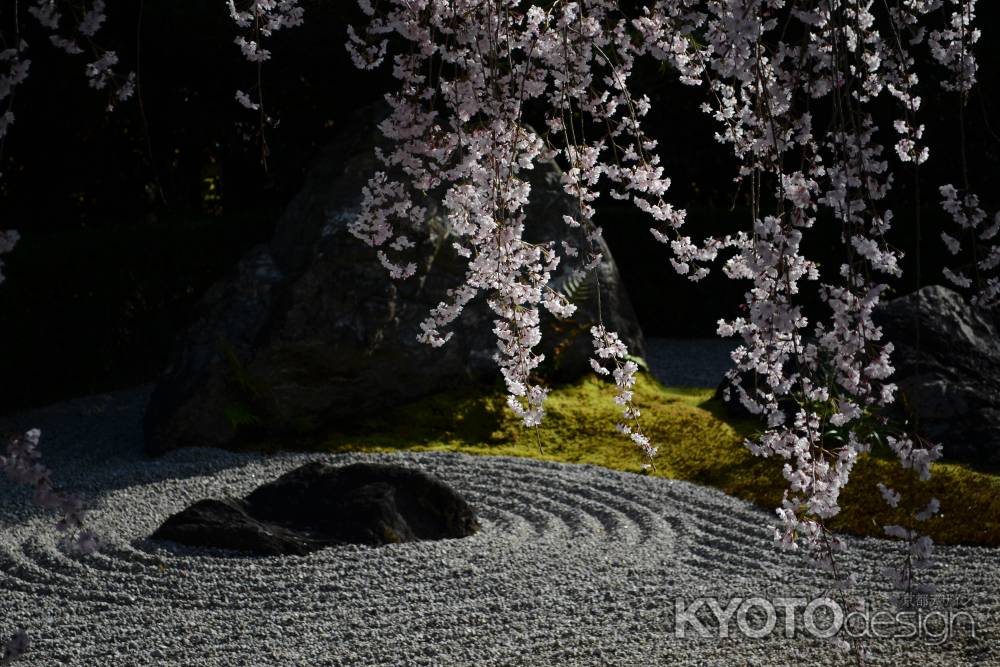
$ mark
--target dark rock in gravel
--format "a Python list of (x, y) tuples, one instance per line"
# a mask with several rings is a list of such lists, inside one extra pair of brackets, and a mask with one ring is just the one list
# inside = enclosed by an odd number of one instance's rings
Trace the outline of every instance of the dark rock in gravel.
[(167, 519), (152, 535), (153, 539), (168, 540), (188, 545), (250, 552), (263, 555), (304, 554), (332, 545), (348, 543), (372, 545), (466, 537), (475, 533), (480, 527), (474, 511), (463, 498), (443, 482), (419, 470), (400, 466), (362, 463), (339, 467), (310, 462), (258, 488), (242, 499), (203, 499)]
[(973, 308), (956, 292), (943, 286), (927, 286), (913, 293), (890, 301), (876, 311), (874, 319), (882, 328), (885, 337), (894, 343), (893, 363), (896, 369), (893, 379), (899, 387), (897, 413), (913, 419), (919, 432), (933, 442), (942, 443), (944, 458), (987, 468), (1000, 468), (1000, 312)]
[[(390, 408), (430, 394), (498, 380), (493, 315), (481, 297), (469, 304), (453, 328), (454, 339), (437, 350), (417, 342), (421, 321), (464, 278), (464, 264), (453, 249), (447, 225), (433, 196), (422, 202), (429, 214), (421, 230), (407, 234), (414, 243), (413, 260), (419, 264), (417, 277), (393, 283), (371, 249), (349, 233), (346, 226), (357, 215), (367, 177), (375, 170), (374, 147), (379, 143), (375, 113), (363, 112), (328, 148), (309, 171), (304, 186), (282, 214), (271, 243), (251, 249), (229, 276), (206, 292), (194, 323), (179, 340), (170, 362), (152, 394), (144, 420), (146, 451), (155, 455), (180, 446), (231, 446), (246, 434), (303, 434), (345, 419)], [(601, 242), (604, 261), (599, 265), (600, 299), (592, 280), (572, 281), (566, 261), (553, 276), (551, 287), (568, 294), (579, 310), (570, 320), (560, 321), (543, 314), (544, 371), (551, 380), (572, 380), (590, 371), (591, 325), (598, 321), (597, 304), (601, 304), (605, 326), (614, 329), (637, 357), (645, 354), (643, 337), (609, 249)], [(550, 162), (530, 172), (532, 191), (525, 232), (526, 240), (561, 239), (586, 248), (582, 231), (569, 229), (562, 220), (576, 204), (562, 189), (559, 168)]]

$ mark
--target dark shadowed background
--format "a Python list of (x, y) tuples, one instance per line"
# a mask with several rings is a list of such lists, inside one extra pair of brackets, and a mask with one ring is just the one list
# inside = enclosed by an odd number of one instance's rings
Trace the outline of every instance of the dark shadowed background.
[[(279, 211), (297, 191), (312, 157), (356, 107), (374, 102), (392, 84), (387, 68), (365, 74), (354, 69), (342, 44), (347, 23), (363, 19), (352, 2), (306, 2), (306, 25), (274, 36), (267, 45), (275, 56), (263, 68), (266, 110), (280, 122), (265, 133), (270, 156), (263, 168), (257, 118), (234, 101), (235, 89), (251, 90), (257, 75), (232, 42), (236, 34), (223, 3), (149, 0), (116, 6), (100, 39), (129, 67), (138, 61), (142, 96), (106, 114), (104, 95), (87, 87), (83, 59), (56, 52), (28, 18), (23, 35), (31, 45), (31, 77), (17, 92), (14, 123), (0, 158), (0, 228), (19, 230), (23, 240), (5, 260), (7, 280), (0, 289), (0, 412), (152, 380), (162, 369), (176, 333), (185, 326), (200, 295), (250, 247), (269, 238)], [(690, 235), (721, 234), (747, 226), (746, 197), (733, 184), (734, 163), (726, 147), (713, 142), (714, 122), (699, 111), (700, 92), (679, 84), (653, 63), (639, 69), (637, 85), (655, 104), (646, 126), (658, 141), (666, 173), (673, 179), (670, 201), (687, 208)], [(647, 336), (711, 337), (717, 319), (737, 314), (745, 286), (715, 275), (696, 285), (676, 275), (668, 263), (669, 250), (651, 239), (648, 219), (618, 201), (599, 206), (598, 220), (615, 256)], [(917, 241), (912, 173), (902, 172), (893, 196), (897, 222), (892, 242), (907, 252), (901, 292), (940, 281), (941, 250), (937, 184), (960, 181), (957, 100), (931, 84), (935, 69), (924, 67), (922, 117), (932, 139), (932, 159), (920, 171), (923, 244)], [(997, 211), (1000, 168), (1000, 30), (995, 3), (980, 3), (980, 81), (966, 109), (970, 180), (988, 211)], [(838, 265), (836, 225), (824, 225), (807, 241), (806, 252), (830, 268)], [(919, 279), (914, 269), (918, 255), (923, 266)]]

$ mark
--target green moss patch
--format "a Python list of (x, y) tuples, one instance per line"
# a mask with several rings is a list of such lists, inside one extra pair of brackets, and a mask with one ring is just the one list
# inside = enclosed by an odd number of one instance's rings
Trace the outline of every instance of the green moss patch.
[[(779, 506), (786, 483), (781, 474), (782, 460), (756, 458), (741, 444), (758, 424), (730, 420), (719, 403), (711, 400), (712, 390), (667, 388), (642, 373), (635, 387), (635, 400), (642, 412), (642, 427), (660, 449), (653, 471), (642, 471), (642, 453), (614, 430), (621, 410), (613, 401), (614, 387), (596, 377), (553, 390), (546, 405), (547, 415), (540, 429), (524, 429), (506, 406), (505, 397), (496, 392), (458, 393), (433, 396), (375, 418), (364, 419), (341, 432), (323, 434), (308, 446), (321, 451), (448, 451), (475, 454), (519, 456), (563, 462), (594, 464), (621, 471), (685, 480), (716, 488), (769, 509)], [(842, 498), (842, 513), (830, 524), (833, 529), (860, 535), (883, 536), (882, 525), (889, 523), (908, 525), (903, 510), (893, 511), (884, 504), (875, 484), (882, 480), (903, 494), (902, 507), (910, 496), (921, 510), (932, 495), (940, 500), (942, 514), (919, 527), (940, 543), (1000, 546), (1000, 476), (977, 472), (955, 464), (935, 464), (931, 480), (922, 483), (892, 460), (863, 455)]]

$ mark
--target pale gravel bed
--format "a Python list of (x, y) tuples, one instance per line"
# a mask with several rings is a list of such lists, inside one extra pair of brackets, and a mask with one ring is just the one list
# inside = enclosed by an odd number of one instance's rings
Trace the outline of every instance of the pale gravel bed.
[[(823, 594), (825, 584), (794, 555), (776, 550), (765, 532), (771, 515), (713, 489), (586, 466), (452, 454), (251, 456), (210, 449), (184, 449), (152, 461), (142, 457), (140, 418), (149, 387), (68, 402), (6, 421), (2, 429), (43, 428), (42, 449), (58, 484), (88, 497), (91, 525), (107, 539), (96, 555), (72, 557), (56, 546), (51, 517), (37, 514), (24, 491), (0, 481), (0, 634), (7, 636), (24, 625), (35, 642), (26, 665), (470, 665), (847, 665), (825, 642), (804, 637), (787, 640), (778, 631), (766, 639), (675, 637), (674, 603), (677, 596), (810, 597)], [(466, 495), (479, 514), (484, 528), (472, 538), (388, 546), (331, 548), (305, 557), (253, 558), (173, 547), (144, 538), (165, 518), (198, 498), (240, 494), (306, 461), (317, 459), (340, 463), (362, 460), (391, 461), (419, 467), (439, 476)], [(962, 607), (976, 618), (976, 639), (963, 632), (940, 646), (914, 640), (872, 643), (873, 664), (1000, 665), (1000, 549), (941, 547), (938, 571), (932, 574), (944, 593), (968, 597)], [(875, 568), (897, 552), (893, 544), (853, 539), (847, 565), (876, 581)], [(884, 605), (884, 593), (873, 590), (866, 595), (875, 605)]]
[(732, 365), (730, 354), (740, 343), (733, 339), (710, 338), (696, 339), (684, 339), (651, 337), (646, 339), (646, 360), (652, 373), (667, 386), (716, 388)]

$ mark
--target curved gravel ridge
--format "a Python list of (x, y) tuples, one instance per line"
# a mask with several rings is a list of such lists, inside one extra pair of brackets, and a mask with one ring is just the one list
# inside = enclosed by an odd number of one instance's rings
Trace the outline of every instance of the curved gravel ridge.
[[(53, 435), (47, 455), (58, 482), (89, 497), (89, 524), (106, 538), (97, 554), (69, 555), (57, 545), (50, 517), (37, 514), (22, 491), (0, 483), (0, 631), (5, 635), (24, 625), (33, 639), (30, 665), (719, 665), (846, 664), (827, 642), (806, 636), (786, 640), (779, 631), (763, 639), (675, 636), (676, 599), (696, 596), (735, 597), (813, 597), (825, 594), (825, 580), (804, 566), (799, 556), (775, 549), (767, 535), (770, 514), (711, 488), (586, 466), (549, 463), (528, 459), (435, 453), (253, 456), (212, 449), (182, 449), (152, 461), (142, 458), (136, 423), (126, 442), (98, 439), (101, 419), (123, 420), (145, 390), (113, 396), (110, 406), (96, 413), (77, 408), (43, 414)], [(323, 550), (304, 557), (255, 557), (183, 547), (145, 538), (166, 517), (199, 498), (242, 494), (310, 459), (342, 464), (358, 461), (389, 461), (422, 468), (446, 481), (467, 497), (481, 518), (482, 530), (471, 538), (378, 547), (347, 546)], [(982, 548), (941, 547), (940, 567), (933, 575), (944, 592), (969, 597), (962, 605), (977, 620), (976, 638), (962, 632), (940, 646), (916, 640), (871, 643), (876, 664), (1000, 665), (997, 625), (1000, 551)], [(899, 551), (884, 540), (857, 540), (845, 560), (868, 581), (878, 581), (875, 569)], [(884, 606), (884, 592), (868, 589), (865, 598)]]

